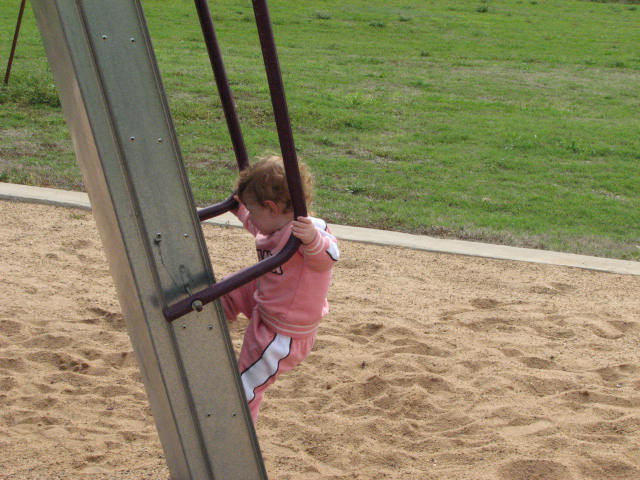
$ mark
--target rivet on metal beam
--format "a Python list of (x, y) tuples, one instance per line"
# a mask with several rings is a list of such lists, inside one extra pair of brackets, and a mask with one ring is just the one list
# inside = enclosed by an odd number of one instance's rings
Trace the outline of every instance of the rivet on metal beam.
[(133, 37), (131, 37), (130, 40), (131, 43), (135, 43), (136, 41), (137, 40)]
[(159, 232), (155, 234), (154, 243), (158, 244), (159, 243), (161, 242), (162, 238), (162, 234)]
[(106, 35), (102, 35), (102, 40), (107, 40), (108, 38), (108, 36)]
[(200, 300), (195, 300), (191, 305), (193, 309), (194, 310), (199, 312), (203, 310), (203, 302)]

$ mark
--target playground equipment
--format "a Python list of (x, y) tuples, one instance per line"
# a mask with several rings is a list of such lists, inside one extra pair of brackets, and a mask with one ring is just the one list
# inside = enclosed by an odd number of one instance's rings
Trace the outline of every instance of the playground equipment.
[[(218, 204), (196, 211), (142, 9), (140, 0), (31, 0), (92, 206), (92, 207), (141, 372), (169, 469), (173, 479), (265, 479), (266, 473), (240, 381), (222, 307), (216, 298), (285, 262), (301, 244), (293, 236), (281, 252), (216, 284), (199, 221), (231, 209), (235, 204), (232, 196)], [(253, 1), (284, 162), (295, 215), (307, 215), (284, 93), (266, 1)], [(206, 0), (195, 0), (239, 167), (247, 167), (247, 157)]]
[(7, 64), (5, 71), (4, 82), (5, 85), (8, 85), (12, 66), (20, 31), (26, 0), (21, 0), (20, 6), (13, 37), (12, 44)]

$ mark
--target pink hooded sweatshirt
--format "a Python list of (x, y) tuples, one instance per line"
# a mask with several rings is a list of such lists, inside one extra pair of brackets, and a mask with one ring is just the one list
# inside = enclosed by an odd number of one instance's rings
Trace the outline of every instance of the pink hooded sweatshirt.
[[(339, 259), (340, 254), (335, 236), (332, 235), (325, 221), (318, 218), (310, 217), (317, 232), (314, 240), (309, 245), (302, 245), (294, 255), (283, 265), (257, 279), (254, 296), (261, 319), (269, 328), (278, 333), (294, 338), (304, 338), (316, 333), (322, 317), (329, 312), (327, 294), (331, 280), (333, 264)], [(284, 247), (291, 235), (292, 226), (290, 222), (279, 230), (269, 235), (261, 234), (250, 221), (248, 210), (242, 205), (235, 213), (247, 230), (255, 236), (256, 248), (260, 260), (276, 254)]]

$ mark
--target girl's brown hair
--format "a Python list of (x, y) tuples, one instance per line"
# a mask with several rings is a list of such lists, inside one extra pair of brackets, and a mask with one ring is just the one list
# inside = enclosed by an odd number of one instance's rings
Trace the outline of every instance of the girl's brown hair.
[[(285, 213), (293, 207), (289, 193), (283, 161), (280, 156), (271, 156), (258, 161), (240, 173), (237, 184), (237, 195), (244, 204), (247, 197), (262, 205), (269, 200), (279, 204), (283, 204)], [(308, 167), (303, 163), (299, 161), (299, 168), (306, 205), (310, 206), (312, 201), (313, 179)]]

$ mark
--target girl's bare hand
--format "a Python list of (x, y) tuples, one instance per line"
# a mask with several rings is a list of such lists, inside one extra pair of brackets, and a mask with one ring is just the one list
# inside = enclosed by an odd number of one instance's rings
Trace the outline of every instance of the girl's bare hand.
[(301, 216), (294, 220), (292, 226), (292, 231), (293, 235), (297, 238), (304, 244), (308, 244), (312, 243), (316, 236), (317, 232), (310, 218)]

